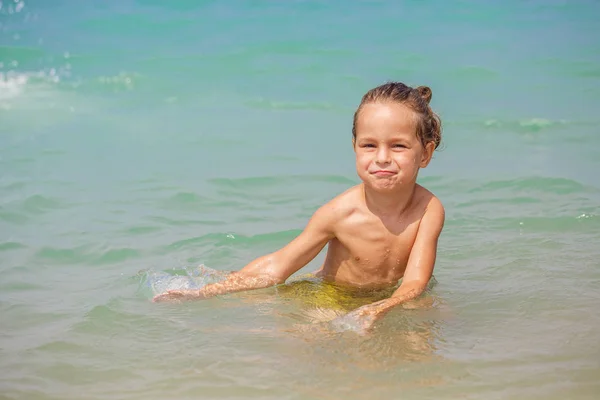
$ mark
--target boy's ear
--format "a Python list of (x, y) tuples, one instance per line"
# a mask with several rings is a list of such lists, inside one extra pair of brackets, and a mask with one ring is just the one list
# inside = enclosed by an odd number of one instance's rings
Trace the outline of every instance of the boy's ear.
[(355, 137), (352, 137), (352, 145), (353, 149), (355, 149), (356, 141)]
[(420, 165), (420, 168), (426, 168), (429, 163), (430, 162), (434, 152), (435, 148), (435, 144), (433, 141), (429, 141), (424, 147), (424, 149)]

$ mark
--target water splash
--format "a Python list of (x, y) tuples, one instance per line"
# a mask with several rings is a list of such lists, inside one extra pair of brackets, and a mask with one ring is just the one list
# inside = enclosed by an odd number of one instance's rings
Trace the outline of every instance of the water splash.
[(62, 69), (51, 68), (47, 70), (19, 72), (12, 70), (5, 73), (0, 71), (0, 105), (3, 104), (5, 108), (9, 108), (10, 101), (18, 97), (28, 90), (37, 91), (38, 96), (44, 93), (45, 90), (59, 83), (61, 79)]
[(139, 275), (141, 276), (140, 286), (139, 290), (149, 297), (163, 293), (169, 290), (176, 290), (199, 289), (209, 284), (215, 283), (225, 279), (228, 273), (223, 271), (218, 271), (202, 264), (195, 268), (186, 268), (182, 270), (160, 271), (150, 270), (140, 271)]
[(367, 318), (360, 316), (356, 310), (346, 314), (335, 319), (330, 322), (330, 326), (333, 331), (341, 333), (342, 332), (354, 332), (362, 336), (366, 335), (372, 325), (372, 321), (367, 317)]

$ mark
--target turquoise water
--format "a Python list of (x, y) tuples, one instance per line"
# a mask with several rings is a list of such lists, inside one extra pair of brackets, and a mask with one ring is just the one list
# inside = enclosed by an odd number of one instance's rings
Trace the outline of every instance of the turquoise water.
[[(308, 398), (505, 399), (596, 399), (600, 394), (600, 315), (600, 159), (596, 152), (600, 147), (600, 3), (593, 1), (474, 2), (194, 1), (0, 1), (0, 399)], [(151, 304), (152, 290), (198, 284), (282, 246), (298, 234), (316, 207), (357, 182), (350, 139), (352, 114), (365, 90), (391, 79), (433, 88), (432, 105), (444, 121), (443, 147), (419, 179), (446, 204), (447, 219), (435, 272), (438, 283), (430, 293), (431, 307), (394, 310), (368, 336), (329, 331), (321, 324), (313, 324), (306, 310), (270, 289), (180, 305)], [(313, 271), (324, 258), (322, 254), (301, 272)]]

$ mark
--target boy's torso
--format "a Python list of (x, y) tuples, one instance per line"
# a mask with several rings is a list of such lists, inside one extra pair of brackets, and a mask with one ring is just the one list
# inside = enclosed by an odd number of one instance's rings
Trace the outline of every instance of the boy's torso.
[[(377, 287), (395, 284), (403, 277), (417, 233), (419, 226), (427, 205), (433, 196), (429, 191), (417, 185), (412, 203), (400, 219), (394, 220), (382, 220), (367, 210), (363, 200), (361, 205), (356, 207), (336, 230), (336, 237), (328, 243), (328, 249), (325, 261), (317, 275), (327, 280), (359, 286)], [(359, 196), (358, 189), (353, 193), (349, 192), (346, 196)]]

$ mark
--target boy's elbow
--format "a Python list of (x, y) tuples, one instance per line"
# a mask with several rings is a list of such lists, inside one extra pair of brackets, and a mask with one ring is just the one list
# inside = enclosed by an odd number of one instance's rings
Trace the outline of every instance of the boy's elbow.
[(285, 283), (285, 282), (287, 279), (288, 278), (281, 275), (272, 275), (271, 277), (271, 281), (272, 285), (277, 285)]
[(268, 275), (273, 285), (283, 284), (288, 279), (290, 275), (284, 265), (280, 263), (274, 262), (268, 270)]
[(279, 251), (261, 257), (241, 270), (239, 274), (248, 277), (252, 277), (260, 280), (263, 286), (270, 286), (284, 283), (295, 270), (286, 257), (284, 256)]
[(269, 255), (268, 259), (268, 263), (266, 267), (263, 272), (266, 277), (271, 285), (276, 285), (284, 283), (290, 275), (287, 270), (278, 253), (274, 253)]

